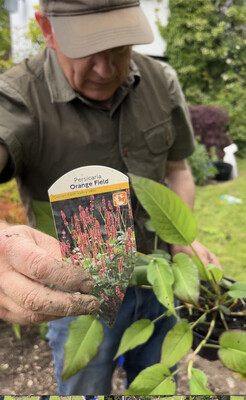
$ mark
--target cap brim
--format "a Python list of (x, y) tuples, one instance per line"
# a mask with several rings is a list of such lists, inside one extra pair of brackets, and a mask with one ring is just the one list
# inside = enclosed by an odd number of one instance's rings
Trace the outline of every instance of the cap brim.
[(50, 21), (52, 25), (58, 43), (62, 51), (67, 57), (74, 58), (79, 58), (88, 56), (104, 50), (120, 46), (143, 44), (151, 43), (154, 39), (152, 31), (148, 21), (140, 7), (129, 7), (123, 9), (91, 14), (75, 16), (57, 17), (50, 17)]

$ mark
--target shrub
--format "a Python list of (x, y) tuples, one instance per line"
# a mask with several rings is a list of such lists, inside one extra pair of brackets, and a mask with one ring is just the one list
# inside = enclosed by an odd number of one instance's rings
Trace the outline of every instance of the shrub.
[(199, 139), (200, 143), (204, 144), (206, 149), (208, 152), (213, 148), (214, 148), (219, 159), (222, 160), (224, 156), (224, 147), (228, 146), (232, 142), (230, 138), (226, 133), (228, 129), (229, 125), (229, 120), (228, 113), (223, 109), (219, 107), (213, 106), (206, 106), (200, 105), (198, 106), (190, 106), (189, 109), (191, 117), (193, 127), (195, 135)]
[(244, 0), (229, 1), (225, 0), (199, 0), (195, 1), (169, 0), (170, 15), (167, 27), (163, 27), (158, 21), (160, 32), (167, 44), (165, 55), (168, 59), (170, 64), (176, 69), (188, 103), (192, 105), (204, 104), (209, 105), (217, 105), (227, 109), (230, 119), (229, 133), (233, 140), (239, 147), (239, 154), (246, 153), (246, 138), (245, 134), (246, 114), (246, 66), (245, 62), (246, 56), (246, 9)]
[(7, 11), (3, 8), (4, 2), (3, 0), (0, 0), (0, 73), (3, 72), (9, 68), (12, 64), (10, 57), (11, 53), (11, 40), (10, 31), (9, 16)]
[(197, 140), (196, 144), (196, 148), (193, 154), (188, 158), (188, 162), (192, 173), (195, 185), (202, 186), (206, 184), (209, 178), (213, 178), (217, 172), (217, 170), (212, 164), (212, 162), (218, 160), (213, 147), (210, 152), (207, 151), (205, 145), (200, 143)]

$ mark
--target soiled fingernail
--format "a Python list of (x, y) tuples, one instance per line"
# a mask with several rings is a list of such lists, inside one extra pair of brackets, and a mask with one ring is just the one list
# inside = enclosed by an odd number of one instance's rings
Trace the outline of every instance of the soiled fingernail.
[(86, 310), (88, 314), (92, 314), (98, 311), (100, 303), (99, 302), (96, 298), (95, 300), (89, 302), (87, 306), (87, 310)]
[(84, 292), (91, 292), (94, 286), (94, 282), (93, 278), (89, 278), (87, 279), (82, 281), (81, 283), (81, 287), (80, 291), (83, 293)]

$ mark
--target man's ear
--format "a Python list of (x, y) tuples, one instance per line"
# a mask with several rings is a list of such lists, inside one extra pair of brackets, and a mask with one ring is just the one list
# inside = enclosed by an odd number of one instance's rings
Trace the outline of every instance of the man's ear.
[(40, 10), (36, 10), (38, 11), (35, 11), (35, 17), (40, 27), (45, 40), (48, 46), (49, 47), (54, 50), (55, 50), (55, 46), (54, 35), (51, 25), (48, 19), (44, 13)]

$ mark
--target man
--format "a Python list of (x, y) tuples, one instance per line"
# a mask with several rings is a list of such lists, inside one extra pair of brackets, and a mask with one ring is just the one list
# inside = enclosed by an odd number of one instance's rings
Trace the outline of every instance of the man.
[[(194, 148), (192, 130), (186, 105), (174, 71), (166, 64), (162, 65), (146, 57), (133, 52), (131, 45), (151, 42), (153, 38), (151, 30), (137, 0), (84, 0), (58, 1), (40, 0), (41, 10), (35, 14), (47, 44), (47, 49), (39, 55), (23, 62), (0, 77), (0, 178), (2, 183), (16, 176), (22, 199), (27, 211), (29, 224), (35, 228), (37, 224), (36, 213), (36, 201), (48, 202), (47, 189), (62, 175), (72, 169), (87, 165), (102, 165), (148, 177), (167, 184), (192, 208), (194, 199), (194, 184), (186, 160)], [(60, 395), (92, 394), (109, 394), (111, 378), (115, 365), (112, 360), (124, 331), (131, 323), (140, 318), (154, 319), (165, 311), (151, 291), (129, 288), (113, 328), (104, 327), (105, 338), (97, 356), (86, 368), (65, 382), (61, 381), (64, 354), (63, 349), (68, 336), (68, 326), (74, 315), (95, 313), (98, 308), (98, 300), (89, 294), (93, 284), (88, 274), (61, 261), (58, 243), (55, 239), (35, 229), (25, 226), (9, 226), (3, 221), (0, 226), (0, 317), (9, 321), (24, 324), (50, 321), (48, 335), (53, 352), (56, 376)], [(125, 361), (128, 383), (144, 368), (159, 361), (161, 344), (166, 333), (175, 323), (174, 318), (167, 318), (156, 323), (155, 332), (149, 343), (125, 354)], [(151, 251), (153, 240), (143, 228), (147, 216), (133, 197), (134, 216), (138, 250), (147, 252)], [(218, 263), (215, 256), (196, 241), (194, 247), (204, 261)], [(171, 254), (188, 250), (182, 246), (172, 245)], [(46, 283), (54, 284), (63, 290), (48, 288)]]

